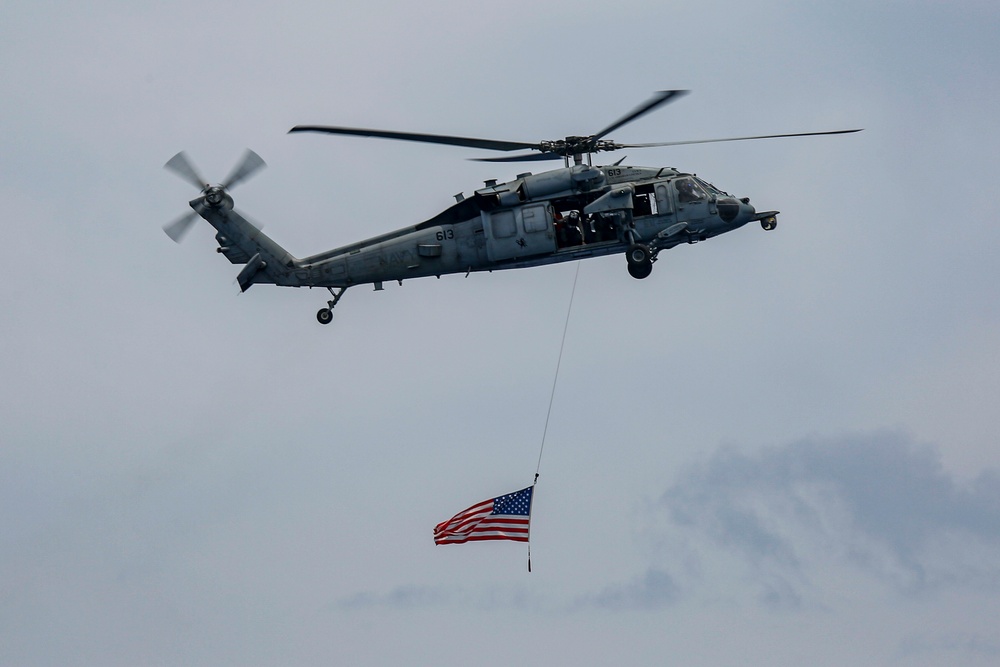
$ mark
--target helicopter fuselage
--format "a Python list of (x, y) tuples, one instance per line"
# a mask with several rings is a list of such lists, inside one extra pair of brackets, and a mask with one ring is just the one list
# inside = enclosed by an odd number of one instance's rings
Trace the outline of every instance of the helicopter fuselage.
[(385, 282), (423, 277), (529, 267), (626, 252), (630, 273), (639, 279), (647, 276), (659, 252), (683, 243), (696, 243), (740, 227), (757, 219), (766, 228), (773, 228), (776, 212), (757, 213), (747, 199), (739, 200), (695, 176), (670, 168), (615, 166), (596, 167), (580, 164), (537, 174), (526, 173), (505, 184), (488, 181), (469, 198), (458, 195), (455, 204), (425, 222), (302, 259), (293, 257), (234, 212), (230, 196), (213, 205), (203, 196), (191, 202), (192, 208), (218, 229), (219, 251), (235, 263), (246, 264), (239, 281), (243, 290), (256, 283), (342, 289), (361, 284), (372, 284), (379, 290)]

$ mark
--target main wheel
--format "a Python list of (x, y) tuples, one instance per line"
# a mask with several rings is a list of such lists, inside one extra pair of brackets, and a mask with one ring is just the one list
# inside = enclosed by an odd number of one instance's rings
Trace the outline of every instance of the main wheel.
[(327, 308), (323, 308), (317, 312), (316, 317), (319, 323), (324, 325), (328, 324), (332, 321), (333, 317), (333, 313), (331, 309)]
[(642, 244), (632, 244), (626, 253), (629, 274), (636, 279), (642, 279), (647, 277), (651, 274), (652, 268), (652, 258), (651, 253), (648, 247)]
[(628, 263), (628, 273), (634, 278), (639, 279), (643, 279), (651, 275), (652, 267), (651, 263), (639, 264)]

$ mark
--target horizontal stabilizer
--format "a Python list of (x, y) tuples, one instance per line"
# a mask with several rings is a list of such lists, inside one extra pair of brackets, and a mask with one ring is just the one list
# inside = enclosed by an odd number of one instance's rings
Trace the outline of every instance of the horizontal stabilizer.
[(266, 263), (257, 252), (249, 261), (238, 275), (237, 281), (243, 293), (253, 284), (253, 279), (255, 275), (266, 267)]

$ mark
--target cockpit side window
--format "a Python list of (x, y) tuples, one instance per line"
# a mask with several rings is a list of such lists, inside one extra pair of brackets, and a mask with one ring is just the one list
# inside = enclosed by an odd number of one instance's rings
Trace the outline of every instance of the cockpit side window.
[(675, 180), (674, 183), (679, 203), (681, 204), (697, 202), (705, 200), (707, 196), (704, 189), (693, 179), (689, 177), (683, 177)]

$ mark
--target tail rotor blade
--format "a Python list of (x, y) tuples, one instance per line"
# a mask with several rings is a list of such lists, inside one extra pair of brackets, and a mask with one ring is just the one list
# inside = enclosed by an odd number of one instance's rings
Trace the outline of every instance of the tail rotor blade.
[(250, 177), (254, 173), (267, 165), (262, 158), (252, 150), (248, 149), (245, 153), (242, 160), (234, 169), (227, 179), (222, 183), (222, 187), (227, 190), (242, 181)]
[(199, 190), (203, 190), (207, 185), (206, 181), (202, 178), (193, 166), (183, 151), (181, 151), (171, 158), (163, 167), (173, 172), (186, 181), (192, 184)]
[(163, 228), (166, 234), (174, 241), (179, 243), (190, 228), (192, 224), (198, 217), (193, 210), (174, 221), (164, 226)]

